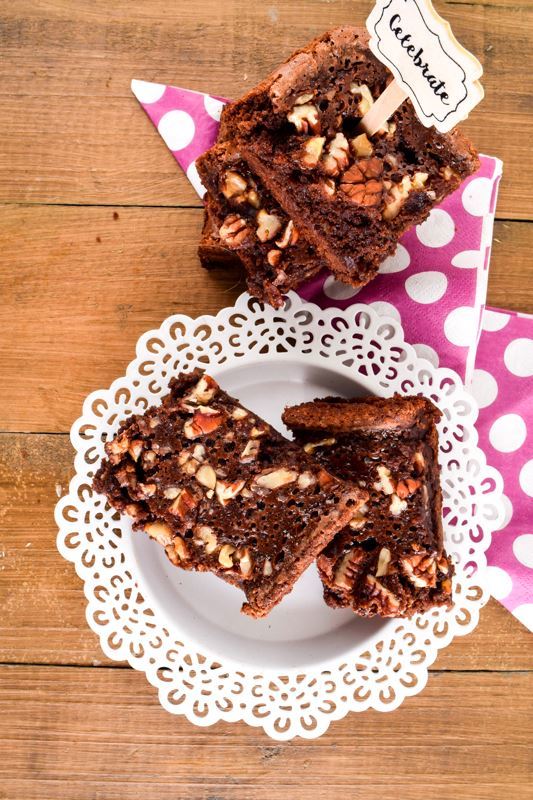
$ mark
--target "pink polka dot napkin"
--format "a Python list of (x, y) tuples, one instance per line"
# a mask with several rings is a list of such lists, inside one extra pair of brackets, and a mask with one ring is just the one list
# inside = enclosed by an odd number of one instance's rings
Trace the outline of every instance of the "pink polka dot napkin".
[[(481, 359), (491, 334), (485, 327), (493, 312), (484, 313), (495, 209), (502, 164), (498, 159), (482, 155), (480, 170), (432, 212), (427, 220), (404, 235), (395, 254), (382, 264), (379, 275), (366, 287), (355, 289), (339, 282), (329, 273), (323, 272), (300, 288), (301, 296), (323, 307), (331, 306), (344, 308), (357, 300), (369, 304), (379, 312), (401, 320), (407, 341), (413, 343), (417, 352), (433, 364), (453, 368), (468, 385), (474, 375), (476, 392), (480, 380), (477, 360), (478, 346)], [(516, 394), (502, 391), (493, 409), (490, 404), (483, 406), (480, 418), (481, 443), (487, 454), (488, 461), (503, 472), (508, 499), (514, 498), (514, 515), (488, 551), (494, 579), (494, 594), (529, 627), (533, 627), (531, 598), (533, 594), (532, 557), (528, 564), (517, 556), (513, 546), (518, 542), (518, 552), (531, 548), (531, 537), (525, 529), (528, 493), (517, 489), (519, 476), (514, 459), (491, 446), (490, 428), (503, 416), (513, 417)], [(195, 167), (195, 159), (214, 144), (225, 99), (185, 89), (135, 80), (131, 84), (133, 92), (200, 196), (205, 192)], [(529, 460), (524, 473), (530, 496), (532, 466)], [(524, 322), (525, 317), (517, 317), (514, 324), (527, 324), (531, 338), (531, 320)], [(505, 335), (495, 334), (499, 349), (504, 348)], [(503, 359), (499, 377), (504, 383), (506, 366)], [(529, 420), (523, 417), (525, 427), (533, 425), (531, 410)], [(513, 378), (519, 382), (524, 379), (515, 374)], [(527, 448), (526, 436), (520, 448)], [(505, 428), (509, 421), (498, 423)], [(523, 407), (517, 414), (526, 414)]]
[(487, 308), (483, 315), (481, 336), (477, 353), (471, 388), (480, 408), (477, 426), (480, 443), (489, 463), (500, 471), (504, 480), (505, 519), (501, 530), (494, 534), (488, 557), (491, 590), (493, 595), (533, 632), (533, 363), (533, 316)]

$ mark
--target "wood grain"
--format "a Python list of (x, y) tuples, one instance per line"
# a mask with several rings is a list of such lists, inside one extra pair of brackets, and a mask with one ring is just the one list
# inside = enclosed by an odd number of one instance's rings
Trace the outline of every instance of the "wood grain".
[(161, 712), (154, 690), (139, 673), (104, 668), (89, 670), (80, 668), (4, 667), (0, 669), (0, 738), (5, 756), (0, 762), (0, 797), (42, 800), (117, 798), (201, 800), (247, 800), (251, 797), (272, 800), (344, 797), (422, 800), (445, 797), (457, 800), (495, 800), (503, 797), (531, 799), (532, 764), (527, 743), (533, 728), (528, 706), (533, 686), (532, 673), (479, 673), (466, 686), (460, 674), (432, 675), (421, 697), (407, 701), (391, 715), (371, 711), (333, 723), (328, 733), (318, 740), (277, 743), (243, 724), (218, 724), (206, 730), (192, 727), (186, 720)]
[[(0, 662), (94, 665), (111, 662), (101, 653), (96, 636), (88, 629), (85, 614), (86, 601), (81, 583), (72, 566), (61, 558), (55, 548), (56, 527), (53, 517), (53, 509), (59, 495), (66, 491), (71, 471), (72, 449), (66, 435), (26, 435), (0, 434), (0, 506), (2, 510), (0, 548), (2, 553), (0, 577), (0, 605), (4, 612), (0, 621)], [(452, 646), (442, 651), (433, 667), (437, 670), (477, 670), (481, 669), (506, 670), (533, 669), (533, 641), (525, 628), (493, 600), (482, 614), (480, 626), (470, 636), (457, 638)]]
[[(106, 0), (85, 4), (78, 0), (4, 2), (0, 3), (0, 81), (3, 113), (0, 119), (0, 199), (6, 202), (84, 203), (140, 205), (198, 205), (198, 199), (133, 97), (129, 88), (131, 77), (181, 85), (235, 98), (269, 72), (295, 48), (330, 27), (349, 21), (362, 24), (371, 6), (370, 0), (355, 5), (349, 0), (253, 3), (243, 0), (167, 4), (166, 0), (116, 0), (111, 11)], [(439, 2), (438, 9), (448, 18), (461, 42), (478, 56), (484, 65), (486, 98), (464, 126), (481, 151), (502, 157), (506, 165), (497, 214), (504, 218), (532, 219), (533, 197), (531, 190), (529, 134), (533, 112), (527, 77), (533, 69), (530, 41), (533, 11), (529, 3), (467, 5)]]
[[(203, 313), (213, 313), (232, 303), (245, 286), (238, 271), (205, 271), (199, 266), (196, 251), (203, 213), (198, 209), (87, 208), (43, 206), (30, 207), (0, 206), (0, 256), (6, 267), (0, 271), (0, 359), (3, 368), (0, 386), (0, 430), (66, 432), (80, 412), (83, 400), (89, 392), (109, 385), (125, 368), (134, 355), (136, 341), (143, 331), (159, 326), (168, 315), (179, 312), (194, 316)], [(528, 288), (533, 278), (533, 224), (498, 222), (496, 228), (489, 288), (489, 304), (533, 312), (533, 299)]]

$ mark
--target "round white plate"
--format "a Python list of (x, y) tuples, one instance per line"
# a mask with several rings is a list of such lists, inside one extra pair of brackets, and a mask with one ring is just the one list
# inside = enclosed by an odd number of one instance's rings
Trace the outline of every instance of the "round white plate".
[[(279, 739), (319, 736), (334, 718), (369, 707), (388, 710), (422, 688), (437, 651), (456, 635), (472, 630), (487, 596), (483, 583), (486, 547), (501, 518), (501, 480), (477, 447), (475, 404), (454, 372), (433, 367), (404, 342), (400, 324), (359, 303), (345, 310), (321, 310), (291, 294), (283, 311), (265, 307), (245, 294), (230, 308), (195, 320), (179, 315), (167, 319), (159, 330), (143, 334), (126, 375), (108, 389), (90, 394), (70, 436), (76, 449), (76, 475), (56, 510), (59, 551), (76, 565), (89, 602), (87, 616), (107, 655), (145, 671), (164, 707), (201, 725), (242, 719)], [(327, 395), (424, 393), (442, 409), (440, 440), (446, 546), (456, 563), (453, 610), (438, 609), (410, 620), (362, 620), (347, 611), (332, 610), (323, 603), (321, 585), (314, 566), (307, 570), (288, 597), (262, 621), (241, 615), (242, 592), (209, 574), (189, 573), (171, 566), (161, 547), (144, 535), (132, 533), (128, 518), (117, 515), (91, 488), (92, 477), (103, 454), (103, 445), (126, 417), (160, 401), (174, 373), (202, 366), (229, 392), (284, 433), (280, 417), (283, 406)]]

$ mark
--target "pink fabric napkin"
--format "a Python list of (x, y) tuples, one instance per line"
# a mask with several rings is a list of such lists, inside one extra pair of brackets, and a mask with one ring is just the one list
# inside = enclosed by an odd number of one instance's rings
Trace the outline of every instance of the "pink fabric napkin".
[(480, 408), (477, 426), (480, 444), (490, 464), (499, 470), (504, 480), (505, 519), (501, 530), (494, 534), (488, 554), (491, 593), (529, 629), (533, 630), (533, 371), (533, 316), (488, 308), (483, 313), (482, 328), (471, 388)]
[[(355, 289), (339, 282), (326, 271), (307, 282), (299, 291), (301, 296), (323, 307), (346, 307), (356, 300), (370, 304), (379, 312), (401, 320), (407, 341), (413, 343), (417, 353), (434, 364), (454, 369), (468, 385), (475, 377), (474, 388), (478, 397), (479, 372), (476, 357), (479, 342), (482, 357), (489, 334), (482, 326), (482, 317), (486, 324), (494, 312), (484, 312), (495, 209), (502, 164), (498, 159), (482, 155), (480, 170), (430, 214), (429, 219), (403, 236), (395, 254), (382, 264), (379, 275), (366, 287)], [(502, 392), (494, 406), (485, 404), (480, 415), (480, 437), (489, 462), (501, 470), (505, 481), (507, 496), (514, 499), (514, 513), (501, 533), (495, 536), (488, 556), (494, 585), (493, 594), (533, 630), (532, 605), (533, 587), (532, 559), (517, 559), (513, 546), (517, 540), (519, 552), (530, 550), (533, 537), (526, 532), (528, 491), (516, 489), (519, 474), (512, 458), (491, 446), (490, 430), (502, 413), (509, 414), (517, 395)], [(133, 80), (132, 90), (201, 198), (204, 193), (194, 162), (216, 139), (224, 99), (185, 89)], [(532, 466), (530, 461), (524, 473), (530, 496)], [(504, 347), (504, 339), (496, 335), (499, 349)], [(507, 369), (502, 360), (500, 381)], [(526, 404), (522, 402), (519, 413), (525, 414)], [(528, 446), (525, 440), (521, 446), (524, 453)], [(530, 408), (529, 426), (533, 425)]]

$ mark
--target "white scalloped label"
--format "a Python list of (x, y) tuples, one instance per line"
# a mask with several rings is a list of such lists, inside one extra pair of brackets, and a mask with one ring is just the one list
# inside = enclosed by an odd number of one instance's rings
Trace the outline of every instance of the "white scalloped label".
[(438, 15), (429, 0), (378, 0), (367, 20), (367, 26), (370, 36), (370, 48), (374, 55), (391, 70), (397, 83), (409, 96), (421, 121), (426, 127), (433, 126), (444, 133), (466, 118), (472, 109), (485, 96), (479, 80), (483, 71), (480, 62), (456, 40), (447, 21)]

